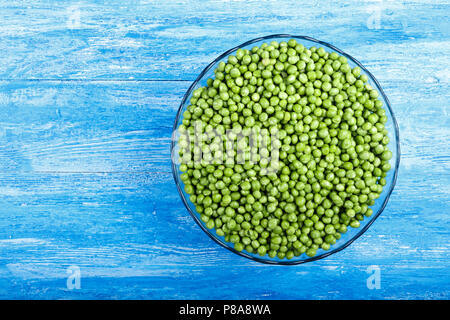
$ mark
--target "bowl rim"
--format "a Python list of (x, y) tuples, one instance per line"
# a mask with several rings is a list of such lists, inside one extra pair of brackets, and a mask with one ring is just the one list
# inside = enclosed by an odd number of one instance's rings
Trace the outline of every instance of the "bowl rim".
[[(285, 34), (272, 34), (247, 41), (224, 52), (207, 65), (189, 87), (184, 95), (177, 112), (173, 128), (173, 133), (171, 139), (171, 156), (172, 172), (175, 182), (178, 191), (186, 208), (191, 216), (198, 225), (210, 238), (221, 246), (229, 250), (238, 255), (257, 262), (273, 265), (296, 265), (323, 259), (346, 248), (367, 231), (384, 210), (393, 191), (396, 184), (401, 153), (400, 152), (400, 145), (399, 128), (389, 100), (375, 76), (360, 63), (357, 59), (338, 48), (328, 43), (308, 36)], [(233, 247), (212, 234), (212, 232), (206, 228), (197, 216), (191, 209), (181, 189), (180, 182), (177, 173), (177, 168), (174, 160), (175, 138), (175, 134), (177, 127), (184, 104), (191, 94), (192, 90), (200, 81), (207, 72), (219, 61), (239, 49), (260, 41), (277, 38), (290, 38), (306, 40), (330, 48), (349, 59), (363, 70), (375, 84), (377, 88), (386, 102), (386, 106), (390, 112), (392, 120), (394, 124), (394, 134), (396, 146), (397, 156), (394, 169), (394, 174), (391, 186), (380, 208), (362, 228), (351, 238), (339, 246), (323, 253), (319, 255), (299, 260), (283, 260), (277, 261), (251, 255), (243, 251), (236, 251)]]

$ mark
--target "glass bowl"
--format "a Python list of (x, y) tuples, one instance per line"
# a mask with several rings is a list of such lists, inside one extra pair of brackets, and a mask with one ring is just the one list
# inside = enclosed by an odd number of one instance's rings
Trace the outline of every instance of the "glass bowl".
[(293, 38), (306, 47), (316, 46), (317, 47), (322, 46), (329, 52), (335, 52), (347, 58), (348, 62), (351, 67), (359, 66), (361, 69), (361, 74), (366, 74), (369, 79), (369, 83), (378, 90), (385, 109), (388, 120), (385, 126), (389, 132), (388, 135), (390, 139), (389, 148), (394, 155), (390, 161), (391, 168), (386, 177), (386, 183), (380, 196), (371, 207), (373, 211), (372, 216), (361, 221), (359, 228), (355, 228), (349, 227), (347, 232), (343, 234), (339, 240), (327, 251), (319, 248), (314, 257), (309, 257), (305, 254), (289, 259), (270, 258), (268, 255), (262, 257), (255, 253), (251, 253), (244, 251), (239, 252), (233, 248), (233, 244), (225, 241), (224, 236), (219, 236), (215, 233), (215, 229), (207, 229), (204, 222), (200, 219), (200, 215), (196, 211), (194, 204), (190, 202), (189, 196), (184, 190), (184, 185), (180, 177), (179, 165), (176, 159), (178, 158), (177, 138), (176, 134), (172, 135), (171, 149), (172, 169), (177, 188), (184, 204), (192, 217), (204, 232), (217, 243), (222, 246), (239, 255), (258, 262), (270, 264), (287, 265), (299, 264), (324, 258), (344, 249), (364, 233), (373, 223), (381, 213), (385, 207), (394, 188), (397, 177), (400, 158), (399, 133), (399, 129), (387, 97), (375, 77), (359, 62), (354, 58), (348, 54), (328, 43), (305, 36), (296, 36), (285, 34), (277, 34), (254, 39), (246, 42), (223, 53), (208, 65), (200, 74), (188, 89), (183, 98), (177, 113), (173, 129), (175, 133), (182, 120), (182, 115), (188, 106), (193, 91), (202, 86), (206, 86), (206, 82), (208, 78), (214, 78), (214, 71), (221, 61), (225, 62), (228, 56), (235, 53), (239, 48), (250, 49), (254, 46), (259, 46), (265, 42), (269, 42), (273, 40), (279, 41), (287, 41)]

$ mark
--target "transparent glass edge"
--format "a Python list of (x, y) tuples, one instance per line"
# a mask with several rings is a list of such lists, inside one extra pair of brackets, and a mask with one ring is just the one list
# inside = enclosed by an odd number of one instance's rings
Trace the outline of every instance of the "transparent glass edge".
[[(384, 210), (395, 186), (398, 174), (398, 169), (400, 161), (400, 154), (399, 131), (397, 122), (388, 99), (381, 86), (373, 74), (364, 67), (357, 59), (332, 45), (328, 43), (306, 36), (297, 36), (286, 34), (276, 34), (250, 40), (240, 45), (226, 51), (207, 65), (188, 89), (184, 96), (177, 113), (173, 129), (174, 131), (178, 128), (181, 117), (181, 113), (192, 94), (197, 87), (202, 85), (201, 80), (205, 81), (204, 76), (219, 62), (240, 48), (244, 48), (261, 41), (273, 39), (280, 41), (287, 40), (292, 38), (304, 40), (322, 45), (327, 48), (335, 51), (349, 59), (355, 65), (359, 66), (369, 78), (369, 83), (377, 88), (381, 95), (385, 109), (389, 114), (388, 121), (392, 120), (393, 130), (389, 130), (389, 136), (393, 135), (394, 140), (390, 139), (389, 148), (395, 155), (390, 162), (392, 167), (388, 175), (391, 175), (390, 184), (390, 188), (384, 188), (380, 198), (385, 197), (383, 203), (379, 203), (379, 208), (375, 211), (371, 217), (363, 219), (363, 224), (358, 228), (352, 228), (346, 234), (349, 239), (338, 246), (327, 251), (319, 248), (317, 256), (311, 257), (307, 257), (305, 253), (290, 260), (285, 259), (260, 257), (255, 254), (235, 250), (231, 245), (219, 236), (208, 230), (191, 204), (185, 192), (181, 187), (185, 184), (178, 178), (179, 166), (172, 161), (172, 172), (181, 198), (189, 213), (204, 232), (214, 241), (223, 247), (239, 255), (251, 260), (267, 264), (290, 265), (300, 264), (325, 258), (346, 248), (361, 236), (371, 226)], [(171, 146), (171, 156), (173, 160), (175, 144), (174, 137), (172, 137)], [(336, 244), (343, 239), (341, 237)]]

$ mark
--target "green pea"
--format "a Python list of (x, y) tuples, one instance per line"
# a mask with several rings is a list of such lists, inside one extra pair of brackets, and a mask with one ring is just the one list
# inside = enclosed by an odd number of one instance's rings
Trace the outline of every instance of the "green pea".
[[(225, 61), (218, 63), (213, 77), (208, 79), (205, 86), (194, 90), (188, 106), (184, 111), (179, 129), (180, 180), (206, 227), (233, 244), (235, 250), (272, 258), (289, 259), (303, 255), (314, 257), (319, 249), (329, 250), (350, 227), (358, 228), (365, 217), (373, 215), (371, 207), (382, 193), (393, 154), (389, 147), (388, 131), (385, 127), (387, 117), (378, 91), (368, 84), (368, 78), (359, 67), (352, 68), (346, 58), (335, 52), (327, 52), (322, 46), (306, 48), (294, 39), (284, 42), (273, 41), (250, 49), (239, 49)], [(268, 138), (263, 141), (251, 141), (250, 134), (254, 129)], [(278, 147), (278, 161), (271, 163), (271, 147)], [(201, 136), (201, 144), (191, 138)], [(196, 131), (200, 122), (202, 126), (200, 133)]]

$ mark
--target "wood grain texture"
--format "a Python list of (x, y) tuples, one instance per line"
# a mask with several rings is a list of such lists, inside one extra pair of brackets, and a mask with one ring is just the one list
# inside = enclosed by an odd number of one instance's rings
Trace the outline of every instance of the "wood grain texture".
[(174, 119), (182, 96), (191, 83), (185, 82), (140, 81), (127, 82), (113, 81), (70, 81), (4, 82), (0, 83), (0, 117), (2, 125), (0, 132), (0, 168), (4, 171), (93, 172), (111, 172), (162, 171), (169, 172), (169, 145)]
[[(59, 299), (175, 299), (326, 299), (450, 299), (449, 257), (450, 213), (450, 115), (449, 102), (450, 29), (448, 1), (344, 1), (339, 3), (311, 1), (304, 4), (287, 1), (111, 1), (51, 1), (0, 2), (0, 298)], [(383, 214), (366, 233), (348, 248), (321, 261), (290, 267), (267, 266), (246, 260), (218, 246), (203, 233), (190, 217), (179, 198), (170, 170), (170, 137), (175, 114), (184, 93), (200, 71), (214, 58), (227, 49), (255, 37), (274, 33), (287, 33), (309, 35), (331, 43), (355, 56), (377, 77), (390, 100), (400, 128), (402, 157), (397, 185)], [(380, 266), (382, 288), (370, 291), (366, 286), (367, 268), (372, 265)], [(66, 285), (68, 267), (73, 265), (81, 268), (81, 289), (69, 290)]]
[[(415, 56), (423, 56), (436, 50), (448, 49), (449, 7), (448, 1), (358, 1), (304, 1), (300, 3), (293, 1), (258, 0), (162, 1), (145, 0), (109, 1), (47, 1), (28, 1), (18, 5), (7, 1), (0, 1), (2, 16), (0, 23), (0, 79), (42, 78), (47, 79), (148, 79), (193, 80), (208, 63), (227, 49), (259, 36), (280, 33), (307, 35), (329, 42), (351, 54), (369, 67), (374, 63), (383, 65), (383, 69), (402, 79), (413, 79), (416, 73), (409, 66), (408, 55), (413, 51)], [(439, 64), (430, 64), (426, 58), (415, 62), (416, 66), (429, 70)], [(436, 63), (445, 61), (446, 55), (432, 55)]]

